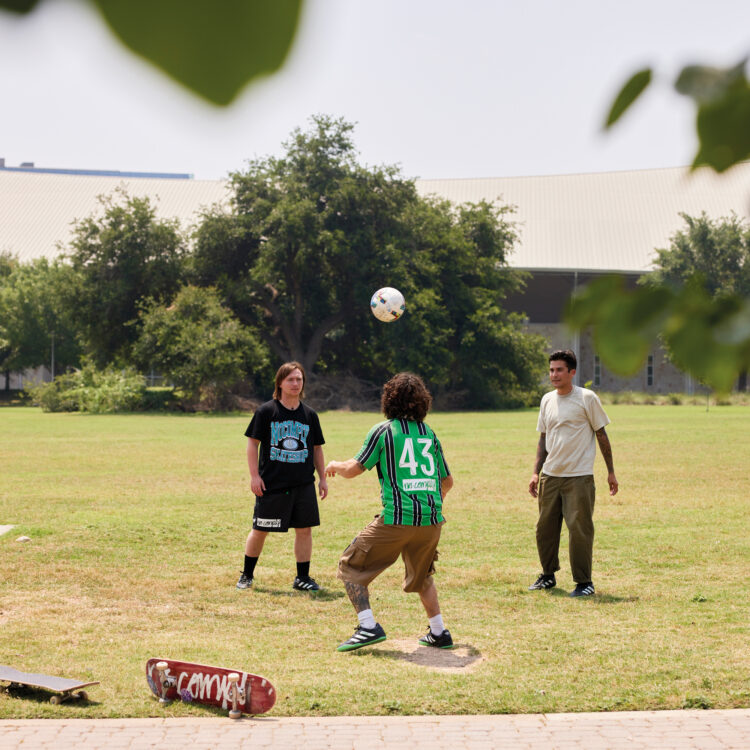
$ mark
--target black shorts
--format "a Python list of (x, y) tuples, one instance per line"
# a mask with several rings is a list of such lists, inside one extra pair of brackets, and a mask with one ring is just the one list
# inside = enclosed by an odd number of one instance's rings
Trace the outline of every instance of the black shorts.
[(256, 496), (256, 500), (252, 528), (260, 531), (271, 532), (287, 532), (289, 528), (304, 528), (320, 525), (318, 505), (315, 483), (309, 484), (266, 493), (260, 497)]

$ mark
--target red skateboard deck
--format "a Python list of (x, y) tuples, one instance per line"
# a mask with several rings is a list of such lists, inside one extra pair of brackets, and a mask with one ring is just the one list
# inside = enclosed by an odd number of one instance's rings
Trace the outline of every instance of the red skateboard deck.
[(239, 677), (237, 681), (238, 695), (236, 701), (236, 712), (255, 715), (264, 713), (271, 709), (276, 699), (276, 691), (272, 684), (263, 677), (242, 671), (167, 659), (150, 658), (146, 666), (146, 675), (150, 689), (163, 702), (180, 699), (186, 702), (194, 702), (213, 706), (227, 710), (233, 708), (233, 687), (231, 675), (235, 674)]
[(81, 688), (99, 684), (95, 681), (82, 681), (73, 679), (56, 677), (44, 674), (26, 673), (4, 665), (0, 665), (0, 681), (8, 681), (12, 687), (17, 685), (42, 688), (58, 693), (50, 698), (50, 703), (57, 704), (72, 698), (77, 698), (84, 701), (88, 700), (88, 694)]

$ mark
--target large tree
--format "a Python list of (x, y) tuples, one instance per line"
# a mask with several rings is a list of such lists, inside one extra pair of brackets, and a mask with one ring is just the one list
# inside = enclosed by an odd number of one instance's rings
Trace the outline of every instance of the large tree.
[(733, 294), (750, 296), (750, 226), (747, 221), (734, 215), (718, 219), (712, 219), (705, 212), (696, 218), (684, 213), (681, 214), (686, 226), (671, 236), (669, 248), (657, 249), (653, 272), (643, 277), (642, 282), (650, 284), (661, 283), (684, 284), (697, 275), (705, 288), (713, 297)]
[(5, 255), (0, 258), (0, 371), (6, 372), (5, 389), (9, 387), (8, 373), (44, 365), (57, 372), (77, 363), (80, 355), (74, 323), (69, 312), (62, 303), (62, 290), (70, 284), (71, 268), (58, 262), (50, 263), (45, 259), (38, 259), (25, 265)]
[(148, 198), (131, 197), (122, 192), (112, 196), (100, 197), (103, 214), (91, 216), (77, 223), (74, 229), (71, 249), (67, 256), (75, 273), (74, 282), (68, 287), (66, 298), (68, 306), (75, 310), (85, 351), (99, 365), (129, 361), (133, 344), (138, 337), (138, 305), (141, 300), (150, 299), (163, 302), (171, 299), (181, 285), (184, 244), (176, 221), (158, 219)]
[[(318, 115), (308, 131), (295, 130), (282, 157), (251, 161), (246, 170), (232, 174), (232, 211), (208, 211), (198, 229), (191, 264), (194, 283), (216, 286), (241, 320), (256, 328), (278, 360), (298, 359), (310, 372), (343, 372), (378, 380), (391, 371), (408, 367), (419, 370), (436, 387), (480, 400), (483, 406), (498, 402), (499, 392), (535, 387), (538, 379), (541, 341), (523, 334), (520, 320), (502, 310), (503, 297), (522, 283), (521, 275), (506, 266), (516, 235), (504, 209), (485, 204), (457, 208), (445, 201), (420, 198), (412, 181), (403, 178), (396, 167), (365, 167), (357, 163), (349, 122)], [(407, 315), (393, 325), (379, 323), (367, 312), (370, 295), (381, 286), (396, 286), (407, 296)]]
[(353, 126), (337, 118), (314, 117), (310, 131), (295, 130), (287, 144), (285, 157), (251, 161), (245, 171), (231, 174), (232, 214), (215, 211), (206, 216), (197, 233), (193, 265), (200, 284), (215, 284), (223, 289), (231, 306), (244, 322), (257, 326), (267, 345), (279, 359), (297, 359), (312, 371), (320, 356), (325, 338), (366, 303), (383, 278), (397, 279), (405, 260), (397, 248), (403, 234), (402, 214), (409, 203), (417, 199), (413, 183), (402, 179), (394, 168), (367, 169), (357, 164), (351, 134)]

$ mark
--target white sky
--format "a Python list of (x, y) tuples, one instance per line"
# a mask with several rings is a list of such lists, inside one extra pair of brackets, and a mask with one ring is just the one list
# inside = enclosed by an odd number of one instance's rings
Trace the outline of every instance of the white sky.
[[(671, 85), (680, 67), (691, 62), (732, 65), (750, 52), (750, 6), (739, 0), (465, 0), (308, 0), (291, 55), (281, 73), (249, 86), (227, 110), (207, 105), (125, 50), (88, 6), (75, 0), (54, 0), (24, 19), (0, 12), (0, 155), (10, 167), (29, 160), (41, 167), (190, 172), (198, 179), (218, 179), (243, 166), (247, 159), (281, 153), (281, 142), (314, 113), (332, 114), (357, 123), (354, 137), (364, 164), (400, 164), (406, 176), (426, 178), (494, 177), (625, 170), (690, 164), (695, 148), (693, 103), (673, 92)], [(610, 134), (600, 128), (613, 97), (630, 73), (649, 64), (661, 74), (649, 92)]]

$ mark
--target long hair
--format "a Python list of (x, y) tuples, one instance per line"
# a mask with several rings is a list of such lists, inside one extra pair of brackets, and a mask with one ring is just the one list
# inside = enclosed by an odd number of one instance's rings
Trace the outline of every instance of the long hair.
[(409, 372), (402, 372), (392, 377), (383, 387), (381, 405), (384, 415), (389, 419), (404, 419), (420, 422), (424, 420), (430, 408), (432, 401), (432, 397), (423, 380), (418, 376)]
[(291, 361), (281, 365), (277, 371), (275, 378), (275, 386), (273, 396), (273, 398), (279, 400), (281, 397), (281, 382), (286, 379), (293, 370), (299, 369), (302, 374), (303, 380), (303, 387), (299, 395), (300, 400), (304, 398), (304, 386), (306, 382), (306, 376), (304, 368), (299, 362)]

